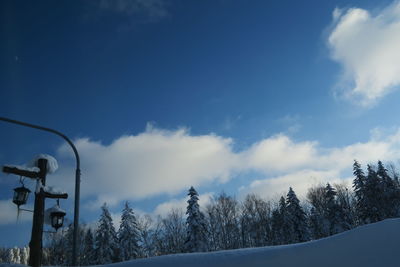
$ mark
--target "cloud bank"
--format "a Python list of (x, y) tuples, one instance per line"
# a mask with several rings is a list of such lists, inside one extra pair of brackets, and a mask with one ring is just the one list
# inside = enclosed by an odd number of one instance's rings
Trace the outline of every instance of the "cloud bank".
[(345, 97), (356, 101), (363, 106), (369, 106), (375, 103), (379, 99), (394, 90), (399, 88), (400, 82), (400, 53), (398, 52), (400, 48), (400, 1), (397, 1), (389, 6), (377, 13), (373, 14), (367, 10), (359, 8), (352, 8), (345, 10), (335, 9), (333, 13), (333, 20), (334, 26), (328, 38), (328, 43), (331, 53), (331, 58), (341, 64), (343, 68), (343, 73), (341, 80), (338, 84), (338, 88)]
[[(365, 164), (371, 162), (375, 163), (379, 159), (385, 161), (398, 159), (400, 155), (400, 130), (390, 135), (378, 135), (376, 130), (370, 140), (363, 143), (357, 143), (341, 147), (323, 148), (315, 141), (296, 142), (284, 134), (275, 135), (255, 143), (243, 151), (235, 151), (232, 139), (213, 134), (203, 135), (191, 135), (188, 129), (166, 130), (149, 127), (146, 131), (137, 135), (122, 136), (110, 144), (106, 145), (87, 139), (76, 139), (76, 145), (82, 159), (82, 197), (95, 199), (92, 205), (98, 208), (105, 200), (111, 206), (125, 200), (138, 200), (164, 194), (172, 196), (192, 186), (197, 187), (214, 183), (224, 183), (235, 178), (238, 173), (256, 172), (266, 179), (250, 180), (248, 185), (243, 185), (241, 192), (257, 192), (265, 198), (286, 190), (292, 185), (298, 194), (303, 194), (309, 185), (321, 182), (332, 181), (350, 176), (354, 158)], [(74, 172), (73, 157), (68, 146), (63, 146), (59, 149), (60, 169), (53, 181), (65, 182), (61, 187), (73, 192), (72, 184), (66, 182)], [(176, 202), (184, 203), (183, 199)]]

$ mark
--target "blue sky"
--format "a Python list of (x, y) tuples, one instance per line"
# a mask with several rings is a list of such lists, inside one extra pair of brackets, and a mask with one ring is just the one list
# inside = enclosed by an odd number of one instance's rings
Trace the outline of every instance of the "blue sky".
[[(223, 191), (240, 198), (247, 193), (255, 192), (266, 198), (274, 198), (292, 186), (300, 196), (312, 184), (330, 181), (349, 181), (352, 161), (355, 157), (365, 165), (378, 160), (397, 162), (400, 155), (399, 106), (400, 58), (397, 52), (400, 45), (400, 3), (388, 1), (244, 1), (101, 0), (97, 1), (43, 1), (37, 2), (1, 1), (0, 84), (0, 115), (57, 129), (73, 139), (82, 158), (82, 184), (81, 221), (89, 223), (98, 219), (100, 205), (106, 201), (117, 218), (123, 201), (129, 200), (138, 213), (164, 214), (173, 206), (184, 207), (186, 191), (192, 184), (198, 190), (204, 205), (213, 194)], [(61, 168), (48, 178), (48, 183), (64, 189), (72, 196), (61, 204), (72, 220), (74, 167), (71, 151), (58, 136), (1, 122), (0, 164), (23, 164), (39, 153), (47, 153), (57, 158)], [(16, 210), (10, 200), (13, 188), (18, 185), (18, 177), (0, 175), (0, 246), (28, 244), (31, 224), (28, 213), (16, 224)]]

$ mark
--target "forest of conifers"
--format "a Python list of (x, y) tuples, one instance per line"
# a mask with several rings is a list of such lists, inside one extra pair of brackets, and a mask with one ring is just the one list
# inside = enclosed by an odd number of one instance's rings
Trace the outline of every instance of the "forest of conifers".
[[(304, 201), (300, 202), (293, 188), (289, 188), (287, 194), (275, 200), (267, 200), (267, 196), (249, 194), (241, 201), (224, 193), (217, 195), (205, 208), (198, 205), (199, 195), (193, 187), (189, 189), (187, 211), (172, 210), (165, 216), (155, 218), (149, 215), (137, 216), (126, 201), (122, 214), (119, 229), (115, 229), (107, 204), (102, 205), (102, 212), (97, 225), (82, 225), (80, 229), (80, 265), (103, 264), (153, 256), (178, 253), (201, 252), (296, 243), (322, 238), (348, 230), (358, 226), (400, 216), (400, 187), (396, 170), (391, 164), (388, 170), (380, 160), (376, 165), (368, 165), (365, 171), (356, 160), (353, 165), (354, 180), (350, 187), (343, 184), (320, 184), (309, 188)], [(47, 235), (43, 258), (43, 265), (69, 265), (72, 251), (72, 225), (53, 234)], [(1, 248), (0, 253), (0, 262), (12, 262), (25, 264), (29, 253), (28, 248)]]

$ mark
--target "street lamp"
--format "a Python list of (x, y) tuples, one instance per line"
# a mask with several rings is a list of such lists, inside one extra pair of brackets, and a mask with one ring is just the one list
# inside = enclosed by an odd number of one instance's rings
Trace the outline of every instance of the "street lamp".
[(27, 201), (29, 194), (32, 191), (27, 188), (23, 186), (15, 188), (14, 189), (13, 203), (15, 203), (18, 207), (18, 209), (20, 205), (25, 205)]
[[(41, 155), (43, 154), (37, 156), (34, 161), (35, 167), (28, 169), (22, 167), (10, 165), (3, 166), (3, 172), (10, 174), (13, 174), (30, 178), (36, 180), (35, 201), (34, 205), (31, 238), (29, 245), (30, 249), (29, 265), (33, 267), (38, 267), (41, 265), (42, 257), (42, 241), (44, 218), (45, 199), (48, 198), (58, 199), (62, 198), (64, 199), (68, 198), (68, 193), (56, 192), (50, 187), (46, 187), (46, 176), (48, 172), (56, 171), (57, 163), (55, 159), (48, 155)], [(23, 186), (18, 188), (14, 189), (14, 195), (13, 202), (17, 204), (19, 210), (19, 205), (25, 204), (30, 190)], [(56, 212), (50, 214), (52, 225), (57, 229), (62, 226), (63, 220), (66, 213), (59, 208), (59, 203), (57, 200), (57, 209), (53, 210)], [(22, 186), (23, 185), (22, 178), (21, 179)]]
[(66, 212), (60, 208), (58, 204), (54, 206), (52, 211), (50, 212), (51, 224), (53, 228), (55, 228), (56, 232), (60, 227), (62, 227), (64, 221), (64, 217), (66, 214)]
[(78, 152), (75, 146), (71, 140), (67, 136), (60, 132), (53, 129), (41, 126), (28, 123), (7, 118), (3, 117), (0, 117), (0, 121), (2, 121), (27, 127), (49, 132), (57, 135), (63, 138), (71, 147), (74, 153), (76, 160), (75, 183), (75, 192), (74, 215), (74, 220), (72, 252), (72, 266), (78, 266), (78, 251), (79, 242), (78, 244), (79, 222), (79, 213), (80, 191), (80, 177), (81, 173), (80, 168), (80, 160)]

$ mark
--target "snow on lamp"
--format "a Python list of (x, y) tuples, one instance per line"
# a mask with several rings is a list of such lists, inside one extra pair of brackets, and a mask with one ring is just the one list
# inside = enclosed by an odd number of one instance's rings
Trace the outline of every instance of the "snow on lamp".
[(51, 225), (56, 231), (61, 227), (63, 226), (64, 218), (64, 217), (66, 214), (66, 212), (60, 208), (58, 204), (54, 206), (50, 212), (50, 215)]

